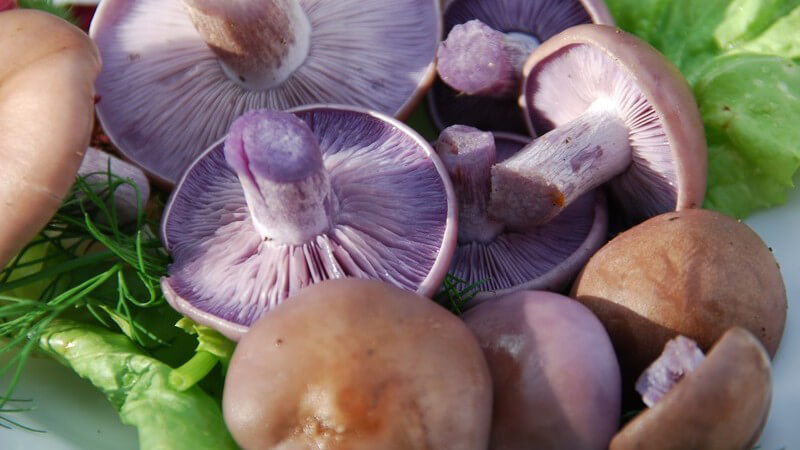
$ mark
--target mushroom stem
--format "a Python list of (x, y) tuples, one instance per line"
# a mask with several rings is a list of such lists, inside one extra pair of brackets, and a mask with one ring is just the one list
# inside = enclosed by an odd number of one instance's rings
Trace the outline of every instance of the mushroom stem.
[(442, 80), (451, 87), (463, 94), (496, 97), (508, 97), (515, 96), (519, 90), (523, 66), (528, 56), (540, 43), (537, 39), (529, 35), (521, 33), (505, 33), (498, 31), (476, 19), (454, 26), (446, 38), (440, 45), (437, 52), (437, 70)]
[(492, 168), (489, 213), (492, 218), (513, 227), (523, 228), (548, 222), (577, 198), (625, 171), (632, 161), (628, 127), (608, 98), (599, 98), (582, 115), (540, 137), (510, 158)]
[(490, 219), (487, 214), (487, 207), (489, 200), (491, 167), (496, 161), (496, 149), (493, 135), (489, 132), (484, 132), (472, 127), (461, 125), (454, 125), (444, 130), (440, 135), (435, 145), (436, 150), (443, 162), (453, 183), (458, 200), (459, 221), (458, 242), (490, 242), (503, 230), (503, 225)]
[(235, 82), (250, 90), (262, 90), (275, 87), (287, 79), (306, 59), (310, 46), (311, 25), (308, 18), (297, 0), (183, 0), (183, 6), (196, 29), (212, 51), (219, 57), (224, 72)]
[(274, 240), (281, 243), (299, 245), (328, 230), (338, 203), (332, 190), (329, 176), (323, 165), (322, 154), (317, 139), (306, 123), (291, 113), (267, 110), (257, 110), (246, 113), (234, 121), (224, 144), (225, 159), (238, 175), (254, 226), (265, 240)]

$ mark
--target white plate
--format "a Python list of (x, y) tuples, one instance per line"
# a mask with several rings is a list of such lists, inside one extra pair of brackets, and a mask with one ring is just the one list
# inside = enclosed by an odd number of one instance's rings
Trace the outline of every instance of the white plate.
[[(99, 392), (69, 370), (49, 360), (33, 360), (29, 364), (14, 397), (34, 399), (35, 411), (9, 416), (30, 426), (47, 430), (45, 434), (32, 433), (17, 429), (11, 430), (0, 429), (0, 447), (4, 450), (40, 449), (57, 450), (125, 450), (138, 448), (135, 429), (121, 424), (115, 411)], [(774, 387), (771, 413), (759, 444), (761, 450), (777, 450), (781, 448), (800, 448), (800, 429), (797, 425), (800, 401), (800, 384), (795, 382), (800, 373), (800, 269), (800, 188), (796, 188), (790, 195), (789, 203), (785, 206), (758, 213), (746, 221), (773, 250), (781, 268), (788, 293), (790, 306), (786, 330), (779, 350), (773, 362), (773, 375)], [(800, 176), (795, 181), (800, 184)]]

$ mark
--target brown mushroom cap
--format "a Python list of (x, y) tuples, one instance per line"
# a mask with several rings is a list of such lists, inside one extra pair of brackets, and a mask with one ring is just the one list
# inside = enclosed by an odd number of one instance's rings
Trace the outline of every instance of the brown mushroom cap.
[(590, 259), (573, 286), (573, 296), (592, 310), (606, 326), (617, 351), (625, 378), (635, 377), (651, 362), (657, 358), (667, 341), (679, 334), (694, 339), (705, 352), (730, 327), (741, 326), (753, 333), (764, 345), (770, 355), (774, 356), (782, 336), (787, 314), (787, 296), (779, 268), (771, 252), (755, 232), (745, 225), (719, 213), (707, 210), (691, 209), (657, 216), (619, 235), (603, 247)]
[(90, 38), (78, 28), (55, 16), (35, 10), (18, 9), (3, 12), (0, 16), (0, 130), (0, 246), (0, 268), (22, 248), (50, 219), (71, 187), (89, 142), (94, 118), (94, 81), (100, 70), (99, 53)]
[(756, 441), (766, 420), (771, 400), (771, 372), (769, 358), (763, 347), (753, 335), (743, 328), (736, 327), (727, 331), (714, 346), (706, 358), (696, 370), (688, 374), (652, 408), (641, 413), (624, 427), (613, 439), (610, 445), (610, 450), (647, 449), (661, 450), (706, 449), (749, 449)]
[(346, 279), (326, 281), (306, 288), (255, 323), (239, 342), (226, 377), (223, 404), (224, 419), (234, 437), (243, 448), (452, 449), (486, 449), (489, 437), (492, 391), (487, 363), (476, 340), (463, 322), (427, 298), (377, 281)]

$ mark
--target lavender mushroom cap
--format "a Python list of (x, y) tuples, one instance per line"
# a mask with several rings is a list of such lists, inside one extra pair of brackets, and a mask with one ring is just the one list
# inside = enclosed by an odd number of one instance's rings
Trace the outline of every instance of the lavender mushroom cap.
[(600, 102), (613, 104), (618, 118), (626, 128), (625, 156), (630, 162), (622, 172), (609, 181), (611, 215), (626, 227), (663, 212), (702, 206), (705, 191), (707, 159), (705, 136), (700, 115), (688, 84), (675, 67), (647, 43), (612, 26), (588, 24), (570, 28), (549, 40), (536, 49), (525, 64), (523, 88), (519, 101), (525, 109), (529, 129), (540, 136), (579, 119), (585, 113)]
[[(98, 116), (109, 137), (126, 156), (141, 165), (154, 178), (165, 184), (173, 184), (200, 152), (222, 137), (234, 119), (246, 111), (262, 108), (283, 110), (307, 104), (330, 103), (355, 105), (400, 117), (406, 115), (421, 98), (434, 76), (434, 57), (441, 33), (441, 14), (438, 0), (275, 0), (259, 3), (253, 0), (233, 2), (204, 0), (103, 0), (92, 22), (90, 33), (100, 50), (105, 65), (95, 85), (101, 101), (97, 105)], [(234, 50), (220, 49), (204, 40), (187, 11), (226, 10), (226, 14), (256, 17), (251, 26), (267, 35), (272, 27), (257, 23), (275, 16), (269, 8), (290, 8), (308, 30), (297, 31), (297, 35), (264, 40), (302, 47), (296, 55), (285, 48), (279, 48), (266, 56), (278, 56), (277, 77), (268, 88), (234, 71), (221, 60), (220, 54), (235, 60), (240, 42), (233, 42)], [(236, 34), (238, 27), (212, 16), (201, 18), (208, 27), (218, 26), (226, 33)], [(251, 13), (235, 10), (252, 3), (262, 8)], [(237, 62), (259, 72), (259, 62)], [(251, 36), (233, 36), (250, 46)], [(207, 34), (212, 36), (219, 30), (212, 28)]]
[[(603, 1), (593, 0), (500, 0), (489, 2), (482, 0), (452, 0), (446, 3), (443, 16), (445, 37), (457, 25), (476, 19), (496, 30), (506, 33), (516, 33), (528, 35), (542, 42), (566, 28), (583, 23), (614, 23)], [(516, 98), (498, 98), (494, 97), (461, 95), (437, 78), (428, 93), (427, 103), (433, 121), (440, 130), (454, 124), (469, 125), (480, 129), (524, 133), (526, 129)]]
[[(292, 114), (273, 111), (253, 111), (235, 122), (227, 138), (214, 144), (187, 170), (174, 191), (163, 216), (162, 239), (174, 258), (167, 277), (161, 281), (167, 299), (176, 310), (237, 340), (255, 320), (302, 287), (327, 279), (351, 277), (378, 279), (430, 297), (440, 287), (454, 250), (456, 233), (454, 194), (445, 170), (428, 143), (407, 126), (387, 116), (354, 107), (315, 105), (292, 110)], [(279, 152), (281, 145), (291, 149), (294, 141), (318, 143), (318, 160), (308, 156), (313, 151)], [(304, 170), (286, 169), (288, 159), (297, 160)], [(265, 115), (276, 129), (258, 129)], [(272, 147), (272, 151), (259, 155), (256, 149)], [(282, 203), (269, 202), (277, 196), (286, 200)]]
[[(475, 285), (478, 292), (467, 306), (471, 307), (487, 300), (522, 290), (539, 290), (560, 291), (571, 282), (591, 255), (606, 241), (608, 220), (605, 195), (602, 191), (593, 191), (585, 195), (547, 224), (521, 229), (505, 226), (485, 217), (476, 219), (470, 215), (483, 216), (474, 199), (481, 193), (466, 192), (480, 175), (476, 173), (468, 174), (468, 168), (455, 169), (451, 164), (441, 142), (448, 139), (465, 139), (473, 141), (463, 147), (468, 147), (481, 139), (482, 135), (493, 135), (495, 160), (499, 163), (512, 156), (530, 142), (530, 138), (510, 133), (484, 133), (471, 127), (455, 125), (442, 132), (437, 148), (453, 179), (459, 203), (459, 240), (449, 272), (469, 286)], [(477, 166), (476, 159), (469, 162), (471, 167)]]

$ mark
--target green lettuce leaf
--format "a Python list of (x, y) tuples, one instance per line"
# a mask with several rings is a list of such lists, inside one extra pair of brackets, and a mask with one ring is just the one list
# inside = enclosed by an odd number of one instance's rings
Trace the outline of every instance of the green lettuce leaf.
[(124, 335), (111, 332), (103, 328), (69, 321), (54, 321), (38, 341), (40, 347), (102, 391), (119, 412), (122, 422), (138, 428), (140, 448), (150, 450), (206, 449), (211, 450), (238, 449), (224, 424), (219, 404), (197, 386), (184, 391), (174, 390), (168, 381), (171, 367), (143, 353)]
[(650, 42), (678, 67), (692, 86), (705, 124), (709, 151), (708, 191), (705, 206), (742, 219), (756, 210), (783, 204), (786, 200), (786, 190), (793, 188), (792, 179), (800, 164), (800, 142), (796, 124), (800, 122), (800, 71), (795, 60), (800, 54), (800, 0), (709, 0), (702, 2), (691, 0), (608, 0), (608, 5), (620, 27)]

